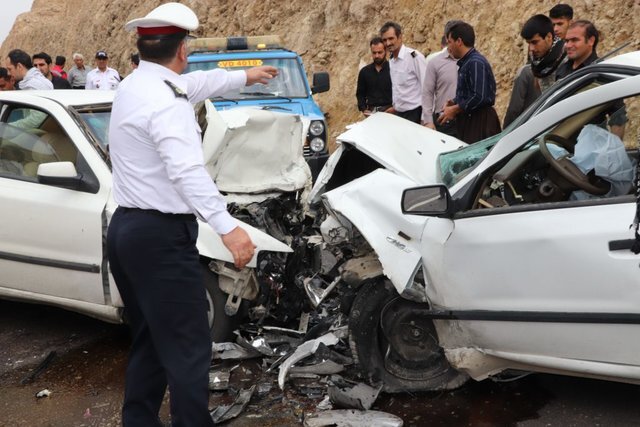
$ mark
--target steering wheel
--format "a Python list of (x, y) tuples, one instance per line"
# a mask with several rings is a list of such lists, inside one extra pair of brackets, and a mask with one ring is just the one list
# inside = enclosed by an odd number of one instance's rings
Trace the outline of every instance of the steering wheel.
[(554, 142), (559, 144), (565, 148), (570, 145), (565, 138), (552, 134), (548, 134), (539, 141), (540, 152), (551, 166), (556, 171), (564, 178), (572, 184), (581, 189), (593, 195), (603, 195), (609, 192), (610, 188), (610, 184), (601, 178), (591, 179), (585, 174), (566, 156), (556, 159), (550, 152), (547, 146), (547, 142)]

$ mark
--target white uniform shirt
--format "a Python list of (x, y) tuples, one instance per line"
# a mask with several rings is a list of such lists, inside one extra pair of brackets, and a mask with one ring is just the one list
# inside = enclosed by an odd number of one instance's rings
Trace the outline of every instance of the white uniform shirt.
[(19, 88), (22, 90), (48, 90), (53, 89), (53, 85), (51, 81), (46, 78), (38, 69), (34, 67), (29, 69), (23, 78), (18, 84)]
[(107, 67), (104, 72), (96, 68), (87, 73), (85, 89), (110, 90), (116, 90), (120, 82), (120, 75), (114, 68)]
[[(109, 130), (110, 152), (113, 168), (113, 188), (115, 201), (122, 207), (152, 209), (167, 213), (193, 213), (206, 222), (219, 234), (226, 234), (238, 225), (235, 219), (227, 212), (225, 200), (204, 168), (200, 129), (196, 120), (192, 104), (232, 89), (243, 87), (246, 83), (246, 73), (242, 71), (229, 72), (219, 69), (204, 72), (200, 71), (179, 75), (164, 66), (141, 60), (138, 69), (124, 80), (118, 88), (113, 104)], [(178, 96), (165, 80), (169, 81), (184, 92), (183, 96)]]
[[(393, 106), (397, 111), (402, 112), (412, 110), (422, 105), (422, 90), (426, 67), (424, 55), (416, 50), (407, 47), (402, 44), (397, 57), (390, 59), (390, 71), (392, 86), (392, 92)], [(416, 52), (413, 56), (411, 52)]]

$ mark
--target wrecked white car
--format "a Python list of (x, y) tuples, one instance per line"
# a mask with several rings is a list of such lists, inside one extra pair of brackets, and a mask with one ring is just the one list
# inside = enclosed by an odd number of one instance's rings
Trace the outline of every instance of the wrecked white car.
[(640, 328), (640, 255), (630, 252), (635, 232), (629, 229), (637, 209), (633, 183), (638, 161), (637, 147), (640, 125), (640, 51), (580, 71), (556, 85), (503, 133), (470, 146), (386, 113), (376, 114), (352, 127), (339, 137), (340, 145), (319, 176), (311, 195), (312, 207), (328, 214), (321, 226), (324, 242), (346, 261), (339, 268), (343, 280), (356, 290), (349, 312), (349, 334), (352, 354), (372, 382), (383, 383), (386, 391), (447, 389), (457, 387), (470, 376), (476, 380), (525, 372), (544, 372), (640, 383), (640, 344), (635, 337)]
[[(108, 269), (105, 247), (106, 228), (116, 206), (111, 195), (112, 187), (107, 132), (113, 93), (94, 91), (29, 91), (3, 92), (0, 96), (0, 200), (3, 207), (0, 215), (0, 298), (54, 305), (112, 322), (121, 322), (123, 304)], [(298, 116), (277, 116), (273, 113), (257, 111), (246, 113), (228, 112), (229, 124), (221, 123), (219, 115), (211, 119), (219, 121), (206, 136), (213, 141), (203, 146), (209, 160), (209, 169), (227, 193), (267, 192), (289, 195), (292, 204), (310, 184), (310, 171), (303, 158), (301, 144), (303, 127)], [(241, 273), (232, 268), (232, 258), (216, 234), (208, 226), (201, 224), (198, 245), (207, 286), (213, 339), (222, 339), (231, 331), (240, 300), (226, 294), (246, 296), (257, 290), (254, 258)], [(244, 173), (245, 180), (238, 180), (237, 165), (234, 161), (234, 150), (246, 151), (254, 162), (273, 162), (275, 157), (290, 170), (283, 181), (257, 173)], [(286, 244), (244, 223), (259, 252), (283, 257), (292, 250)], [(258, 134), (262, 143), (278, 143), (270, 148), (271, 159), (252, 142)], [(231, 136), (237, 143), (228, 144)]]

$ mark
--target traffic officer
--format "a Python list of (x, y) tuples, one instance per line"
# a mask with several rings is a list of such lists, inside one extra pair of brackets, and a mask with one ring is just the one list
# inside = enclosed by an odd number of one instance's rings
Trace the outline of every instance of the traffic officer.
[(98, 50), (95, 56), (96, 66), (97, 67), (87, 73), (86, 80), (85, 89), (90, 90), (115, 90), (118, 86), (120, 84), (121, 78), (118, 71), (108, 66), (108, 54), (103, 50)]
[(208, 224), (217, 232), (233, 256), (236, 267), (242, 268), (253, 258), (255, 247), (248, 235), (227, 212), (225, 201), (204, 168), (200, 133), (191, 104), (242, 86), (266, 82), (278, 74), (274, 67), (258, 67), (243, 71), (227, 72), (223, 70), (202, 71), (181, 75), (187, 64), (187, 34), (199, 26), (198, 20), (192, 9), (177, 3), (165, 3), (143, 17), (126, 23), (126, 30), (137, 30), (140, 67), (119, 85), (113, 104), (109, 133), (111, 158), (113, 166), (113, 194), (118, 205), (108, 229), (108, 257), (112, 273), (124, 302), (126, 313), (132, 332), (132, 346), (127, 369), (123, 414), (123, 426), (160, 426), (158, 413), (168, 384), (170, 392), (172, 426), (213, 426), (208, 410), (208, 371), (211, 360), (211, 349), (204, 284), (196, 243), (198, 231), (197, 217)]

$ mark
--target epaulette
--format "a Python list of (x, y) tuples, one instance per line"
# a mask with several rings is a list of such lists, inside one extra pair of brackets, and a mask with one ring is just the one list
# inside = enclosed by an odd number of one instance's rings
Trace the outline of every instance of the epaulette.
[(416, 57), (416, 53), (417, 52), (413, 51), (409, 54), (414, 58)]
[(188, 97), (186, 93), (172, 82), (168, 80), (164, 80), (164, 81), (172, 90), (176, 98), (183, 98), (188, 100)]

